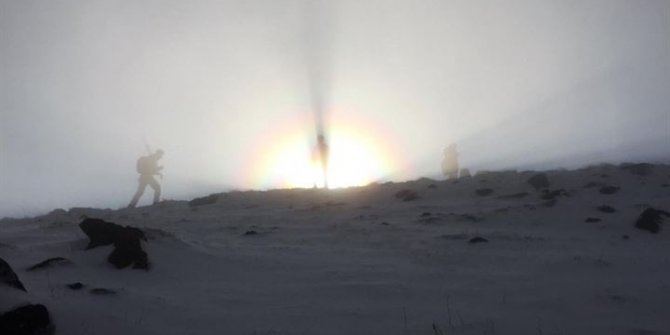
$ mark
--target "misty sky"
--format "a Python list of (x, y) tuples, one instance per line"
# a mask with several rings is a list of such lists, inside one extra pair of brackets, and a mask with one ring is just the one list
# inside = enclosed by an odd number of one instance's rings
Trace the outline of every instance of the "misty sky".
[[(232, 189), (254, 189), (245, 176), (276, 131), (294, 120), (313, 119), (315, 109), (325, 109), (324, 123), (354, 118), (374, 127), (388, 145), (387, 153), (398, 156), (388, 181), (438, 175), (442, 149), (452, 141), (459, 145), (461, 166), (477, 169), (576, 167), (595, 162), (649, 161), (668, 162), (670, 157), (670, 0), (540, 1), (350, 0), (309, 3), (295, 0), (181, 1), (64, 1), (0, 0), (0, 215), (22, 216), (57, 207), (67, 208), (75, 206), (119, 207), (127, 204), (136, 187), (135, 160), (145, 152), (145, 143), (165, 150), (164, 198), (179, 199)], [(306, 142), (311, 141), (313, 123), (305, 123)]]

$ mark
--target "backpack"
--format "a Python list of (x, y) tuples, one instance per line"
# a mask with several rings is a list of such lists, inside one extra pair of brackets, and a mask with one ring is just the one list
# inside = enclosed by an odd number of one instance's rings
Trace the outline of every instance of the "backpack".
[(138, 159), (136, 167), (137, 172), (141, 174), (151, 174), (154, 172), (153, 169), (153, 163), (150, 157), (148, 156), (143, 156)]

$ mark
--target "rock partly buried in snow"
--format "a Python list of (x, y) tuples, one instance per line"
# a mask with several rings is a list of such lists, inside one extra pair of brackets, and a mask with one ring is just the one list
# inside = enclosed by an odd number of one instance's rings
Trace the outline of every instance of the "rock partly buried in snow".
[(0, 334), (15, 335), (30, 335), (47, 334), (51, 327), (51, 323), (49, 313), (46, 307), (40, 304), (36, 304), (34, 305), (26, 305), (12, 310), (0, 315)]
[(53, 257), (55, 258), (50, 258), (46, 260), (36, 264), (28, 268), (26, 271), (33, 271), (46, 268), (53, 267), (51, 266), (56, 265), (60, 264), (61, 265), (70, 264), (70, 261), (65, 258), (61, 257)]
[(415, 200), (419, 198), (417, 193), (415, 191), (407, 189), (403, 189), (395, 194), (395, 197), (404, 201), (411, 201)]
[(601, 212), (606, 213), (612, 213), (616, 212), (616, 209), (608, 205), (603, 205), (596, 208)]
[(91, 294), (98, 295), (115, 295), (118, 293), (115, 291), (110, 289), (104, 288), (94, 288), (89, 291)]
[(670, 217), (670, 212), (659, 210), (652, 208), (648, 208), (643, 211), (639, 217), (636, 222), (635, 227), (639, 229), (648, 231), (652, 233), (658, 233), (660, 230), (660, 225), (663, 220), (663, 217)]
[(539, 190), (549, 188), (550, 184), (549, 180), (546, 174), (544, 173), (538, 173), (528, 179), (527, 182), (529, 184), (539, 191)]
[(205, 205), (214, 204), (218, 201), (220, 195), (216, 194), (210, 194), (210, 195), (193, 199), (188, 202), (189, 206), (193, 207)]
[(589, 218), (585, 219), (585, 222), (590, 223), (600, 222), (601, 220), (600, 218), (592, 217), (587, 217)]
[(0, 258), (0, 284), (2, 284), (22, 290), (27, 292), (27, 291), (15, 272), (13, 270), (11, 267), (4, 259)]
[(525, 197), (529, 195), (529, 193), (525, 192), (522, 192), (518, 193), (506, 195), (502, 195), (497, 197), (499, 199), (506, 199), (504, 200), (513, 199), (520, 199)]
[(559, 197), (563, 196), (564, 197), (568, 197), (570, 196), (568, 192), (564, 189), (552, 190), (545, 189), (540, 197), (544, 200), (554, 200)]
[(132, 265), (137, 269), (149, 269), (147, 253), (143, 251), (141, 245), (141, 240), (146, 241), (146, 237), (142, 230), (134, 227), (125, 227), (99, 219), (88, 218), (80, 223), (80, 228), (86, 233), (90, 240), (87, 250), (99, 246), (113, 244), (115, 248), (109, 256), (108, 261), (119, 269)]
[(616, 193), (620, 190), (620, 187), (612, 186), (604, 186), (599, 189), (599, 193), (608, 195)]
[(475, 192), (476, 195), (481, 196), (486, 196), (491, 195), (494, 191), (493, 189), (489, 188), (485, 188), (481, 189), (477, 189)]
[(625, 163), (620, 166), (621, 169), (630, 173), (634, 175), (645, 176), (650, 175), (653, 171), (653, 165), (648, 163), (641, 163), (637, 164)]
[(67, 284), (66, 287), (72, 290), (79, 290), (83, 288), (84, 288), (85, 285), (80, 282), (74, 282), (76, 283)]
[(471, 238), (469, 241), (470, 244), (484, 243), (489, 241), (488, 240), (482, 237), (476, 236), (478, 237)]

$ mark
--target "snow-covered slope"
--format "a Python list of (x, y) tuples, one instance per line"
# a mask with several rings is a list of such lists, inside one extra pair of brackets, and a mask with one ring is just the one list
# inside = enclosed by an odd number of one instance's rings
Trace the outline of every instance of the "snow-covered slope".
[[(217, 202), (193, 206), (185, 201), (167, 201), (151, 207), (113, 210), (73, 208), (30, 219), (3, 219), (0, 223), (0, 257), (9, 262), (25, 285), (29, 293), (0, 288), (1, 312), (24, 301), (45, 304), (51, 313), (56, 334), (552, 334), (670, 334), (670, 230), (667, 224), (658, 235), (636, 229), (633, 224), (647, 206), (670, 211), (670, 167), (656, 164), (649, 175), (637, 175), (618, 166), (604, 165), (573, 171), (549, 171), (550, 190), (563, 190), (546, 199), (525, 181), (536, 172), (494, 172), (454, 181), (421, 180), (336, 190), (304, 189), (225, 193), (211, 197)], [(78, 225), (84, 215), (143, 229), (149, 240), (142, 243), (151, 263), (151, 270), (116, 269), (106, 261), (112, 246), (84, 250), (88, 240)], [(26, 271), (29, 266), (51, 257), (64, 257), (71, 261), (40, 270)], [(416, 192), (417, 198), (408, 202), (396, 196), (402, 191)], [(66, 285), (79, 282), (85, 285), (82, 290), (67, 289)], [(606, 204), (615, 212), (606, 214), (597, 208)], [(473, 237), (483, 237), (489, 242), (469, 243)], [(95, 294), (90, 291), (97, 287), (113, 290)], [(604, 193), (599, 192), (605, 186), (619, 187)]]

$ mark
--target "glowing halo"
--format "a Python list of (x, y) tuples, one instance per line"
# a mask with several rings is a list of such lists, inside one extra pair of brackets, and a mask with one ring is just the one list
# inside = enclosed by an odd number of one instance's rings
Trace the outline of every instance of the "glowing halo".
[[(365, 185), (388, 178), (391, 174), (402, 167), (398, 160), (399, 155), (395, 150), (390, 136), (380, 131), (371, 122), (366, 122), (359, 117), (341, 113), (332, 113), (329, 119), (329, 126), (326, 132), (330, 153), (328, 179), (330, 188), (336, 188)], [(310, 188), (316, 186), (323, 187), (320, 169), (317, 161), (313, 159), (316, 141), (313, 129), (313, 120), (295, 118), (274, 126), (259, 140), (251, 160), (250, 174), (245, 177), (246, 183), (256, 189), (285, 188)]]

